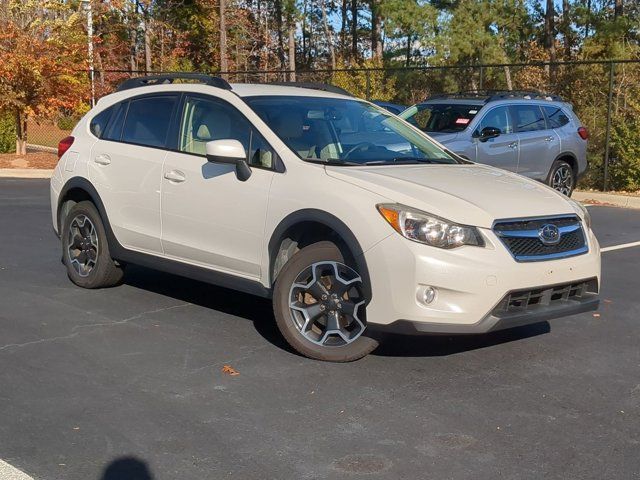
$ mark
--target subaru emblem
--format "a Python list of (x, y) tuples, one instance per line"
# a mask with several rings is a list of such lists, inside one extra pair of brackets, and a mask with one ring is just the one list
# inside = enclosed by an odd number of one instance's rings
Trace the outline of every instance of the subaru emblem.
[(557, 226), (553, 224), (546, 224), (539, 228), (538, 232), (538, 236), (544, 245), (554, 245), (560, 242), (561, 236), (560, 232)]

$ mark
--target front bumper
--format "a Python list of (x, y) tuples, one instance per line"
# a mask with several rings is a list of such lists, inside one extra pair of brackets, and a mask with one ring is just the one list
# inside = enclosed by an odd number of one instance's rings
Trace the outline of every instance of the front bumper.
[[(589, 251), (582, 255), (557, 260), (525, 263), (516, 262), (492, 231), (482, 229), (487, 247), (464, 247), (452, 250), (443, 250), (409, 241), (396, 234), (387, 238), (365, 253), (372, 286), (372, 299), (367, 308), (368, 328), (374, 331), (395, 332), (409, 334), (478, 334), (540, 322), (597, 309), (600, 278), (600, 252), (598, 243), (591, 231), (586, 232)], [(533, 292), (541, 298), (525, 308), (510, 308), (507, 300), (524, 291)], [(577, 294), (559, 296), (553, 289), (584, 283), (584, 288)], [(428, 285), (438, 290), (435, 300), (429, 305), (422, 300), (422, 293)]]

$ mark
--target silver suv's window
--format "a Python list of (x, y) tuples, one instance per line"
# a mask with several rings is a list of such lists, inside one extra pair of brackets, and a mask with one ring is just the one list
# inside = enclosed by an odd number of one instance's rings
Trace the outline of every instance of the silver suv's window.
[(549, 126), (549, 128), (559, 128), (569, 123), (569, 119), (567, 115), (563, 112), (561, 108), (554, 106), (543, 106), (546, 115)]
[(408, 121), (422, 130), (429, 133), (454, 133), (462, 131), (466, 129), (478, 112), (481, 107), (477, 105), (457, 104), (434, 104), (430, 103), (417, 105), (410, 108), (415, 109), (415, 113), (407, 112), (410, 116), (402, 115)]
[(542, 130), (548, 129), (547, 128), (545, 120), (541, 107), (537, 105), (520, 104), (511, 106), (512, 111), (517, 132), (524, 132)]
[(489, 110), (481, 120), (475, 132), (480, 132), (485, 128), (490, 127), (499, 129), (502, 134), (514, 133), (514, 130), (509, 113), (509, 110), (507, 106), (501, 106)]
[(263, 119), (291, 150), (304, 160), (343, 165), (368, 165), (402, 163), (461, 163), (455, 157), (436, 145), (427, 137), (383, 109), (362, 101), (349, 99), (293, 96), (247, 97), (246, 102)]

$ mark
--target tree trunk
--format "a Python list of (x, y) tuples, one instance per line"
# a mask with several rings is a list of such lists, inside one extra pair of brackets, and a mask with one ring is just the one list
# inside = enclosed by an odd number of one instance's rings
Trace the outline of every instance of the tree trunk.
[(623, 16), (623, 0), (615, 0), (614, 11), (614, 15), (616, 19)]
[(326, 39), (328, 46), (330, 57), (332, 71), (336, 70), (336, 59), (332, 36), (331, 32), (329, 28), (326, 9), (326, 0), (320, 0), (323, 28)]
[(346, 44), (347, 32), (347, 20), (348, 0), (342, 0), (341, 9), (341, 19), (340, 42), (340, 52), (342, 57), (344, 58), (347, 48)]
[(569, 0), (563, 0), (562, 5), (563, 10), (562, 13), (562, 29), (564, 44), (564, 60), (570, 60), (572, 55), (572, 38), (570, 12), (570, 5)]
[(509, 65), (504, 67), (505, 78), (507, 86), (507, 89), (511, 91), (513, 88), (511, 73)]
[(280, 68), (284, 70), (285, 68), (285, 61), (284, 44), (283, 37), (282, 0), (274, 0), (275, 6), (276, 23), (278, 44), (278, 56), (280, 63)]
[(351, 38), (352, 42), (351, 49), (351, 58), (352, 62), (357, 62), (358, 58), (358, 5), (357, 0), (351, 0)]
[(295, 41), (295, 33), (296, 27), (295, 23), (291, 18), (289, 25), (288, 50), (288, 60), (289, 80), (295, 83), (296, 78)]
[(130, 69), (132, 73), (138, 70), (137, 57), (137, 32), (135, 19), (137, 15), (137, 4), (135, 0), (130, 5), (130, 9), (128, 17), (130, 42)]
[(149, 17), (146, 12), (143, 24), (144, 32), (144, 38), (145, 60), (145, 68), (146, 74), (150, 72), (152, 68), (151, 55), (151, 44), (149, 23)]
[[(548, 53), (550, 62), (556, 62), (555, 39), (555, 17), (554, 0), (546, 0), (546, 6), (544, 26), (544, 46)], [(555, 74), (556, 66), (552, 65), (548, 69), (549, 76), (551, 84), (555, 83)]]
[(379, 10), (380, 4), (380, 0), (371, 0), (371, 44), (372, 58), (376, 60), (382, 60), (383, 52), (383, 48), (381, 36), (382, 25), (382, 19)]
[(27, 133), (27, 126), (26, 119), (20, 112), (16, 112), (15, 116), (16, 122), (16, 155), (26, 155)]
[(406, 61), (406, 67), (410, 67), (411, 58), (412, 34), (408, 34), (407, 37)]
[(587, 0), (587, 11), (585, 29), (585, 40), (589, 35), (590, 24), (591, 16), (591, 0)]
[(223, 79), (227, 77), (228, 68), (227, 49), (227, 35), (226, 18), (225, 20), (226, 12), (226, 0), (219, 0), (219, 31), (220, 65), (220, 69)]

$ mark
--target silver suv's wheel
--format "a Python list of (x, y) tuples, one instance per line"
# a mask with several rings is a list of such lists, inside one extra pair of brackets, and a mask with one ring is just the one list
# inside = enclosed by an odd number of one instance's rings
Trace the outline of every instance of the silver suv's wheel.
[(110, 256), (108, 243), (102, 220), (95, 206), (90, 201), (84, 201), (76, 204), (69, 211), (62, 226), (61, 234), (63, 253), (63, 262), (67, 269), (67, 273), (72, 282), (84, 288), (97, 288), (113, 286), (121, 282), (123, 275), (123, 268), (114, 262)]
[(279, 329), (289, 344), (298, 352), (308, 357), (323, 360), (341, 362), (356, 360), (371, 352), (378, 344), (376, 340), (362, 335), (366, 329), (366, 299), (364, 293), (363, 279), (357, 271), (346, 264), (340, 251), (334, 243), (322, 241), (301, 249), (285, 264), (278, 276), (274, 290), (274, 312)]
[(549, 177), (549, 184), (551, 187), (567, 196), (570, 196), (575, 186), (575, 177), (573, 169), (566, 161), (556, 161), (553, 165)]

